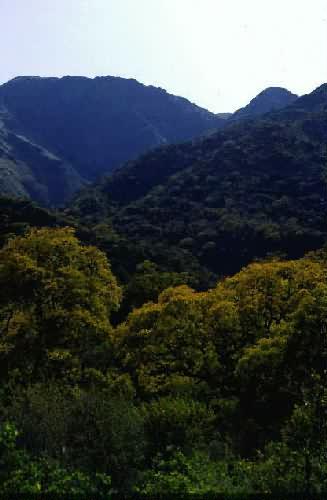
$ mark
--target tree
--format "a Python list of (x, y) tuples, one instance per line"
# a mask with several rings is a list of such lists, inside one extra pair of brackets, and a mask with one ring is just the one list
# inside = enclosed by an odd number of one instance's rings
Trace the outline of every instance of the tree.
[(104, 254), (94, 247), (81, 245), (70, 227), (60, 229), (33, 229), (25, 236), (11, 239), (0, 252), (0, 356), (3, 376), (18, 368), (24, 372), (24, 376), (38, 379), (43, 375), (60, 375), (70, 373), (81, 374), (88, 359), (101, 343), (108, 341), (110, 329), (109, 313), (118, 307), (121, 293)]
[(11, 422), (7, 422), (0, 425), (0, 485), (2, 494), (10, 496), (21, 494), (36, 495), (41, 494), (52, 495), (69, 495), (81, 497), (85, 497), (95, 496), (99, 498), (107, 498), (110, 493), (111, 479), (109, 475), (98, 473), (91, 475), (79, 470), (66, 469), (60, 466), (58, 462), (44, 458), (40, 459), (33, 459), (24, 449), (20, 449), (17, 445), (17, 440), (19, 433)]
[(132, 277), (125, 289), (124, 294), (124, 298), (118, 316), (124, 318), (133, 308), (141, 306), (150, 301), (156, 300), (161, 292), (169, 287), (173, 287), (184, 284), (189, 284), (191, 281), (191, 277), (186, 273), (180, 273), (163, 271), (154, 263), (148, 260), (146, 260), (137, 266), (135, 274)]
[(207, 374), (217, 369), (217, 358), (204, 325), (208, 306), (206, 294), (197, 294), (185, 285), (165, 290), (159, 297), (157, 304), (149, 303), (139, 309), (135, 309), (128, 317), (127, 322), (118, 327), (116, 334), (117, 348), (122, 365), (131, 375), (136, 385), (140, 390), (153, 395), (174, 392), (201, 392), (203, 388), (201, 382), (205, 383), (205, 378)]

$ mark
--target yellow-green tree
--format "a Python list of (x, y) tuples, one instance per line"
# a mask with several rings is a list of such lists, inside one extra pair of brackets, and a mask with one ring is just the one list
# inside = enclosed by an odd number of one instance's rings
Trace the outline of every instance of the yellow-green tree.
[(124, 370), (129, 372), (140, 392), (150, 398), (183, 391), (209, 403), (215, 410), (219, 427), (223, 432), (232, 425), (241, 435), (239, 440), (245, 443), (244, 449), (262, 445), (267, 436), (273, 438), (291, 413), (294, 404), (303, 402), (303, 390), (309, 391), (312, 385), (310, 381), (312, 373), (322, 378), (326, 364), (327, 299), (326, 280), (326, 265), (323, 254), (295, 261), (281, 262), (276, 260), (252, 264), (233, 277), (221, 281), (212, 291), (198, 294), (185, 286), (168, 289), (160, 295), (157, 303), (149, 303), (131, 313), (126, 322), (116, 330), (116, 347)]
[(173, 391), (179, 392), (201, 386), (201, 382), (205, 382), (204, 377), (211, 371), (216, 371), (217, 360), (207, 333), (205, 322), (207, 311), (207, 294), (196, 293), (187, 286), (166, 289), (159, 297), (158, 303), (149, 303), (131, 313), (126, 322), (117, 329), (116, 336), (117, 350), (125, 370), (129, 371), (138, 387), (146, 393), (153, 395)]
[(28, 377), (37, 378), (43, 375), (70, 373), (80, 374), (87, 360), (103, 341), (107, 341), (110, 328), (109, 314), (112, 310), (118, 307), (121, 293), (105, 255), (94, 247), (81, 245), (71, 228), (59, 229), (33, 229), (25, 236), (12, 239), (0, 252), (0, 356), (3, 376), (11, 371), (19, 369)]

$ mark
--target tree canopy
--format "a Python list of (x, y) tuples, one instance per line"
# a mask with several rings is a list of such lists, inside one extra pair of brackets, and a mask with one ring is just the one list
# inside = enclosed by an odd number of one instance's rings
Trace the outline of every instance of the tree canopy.
[(1, 350), (2, 366), (8, 369), (18, 366), (32, 377), (39, 377), (41, 372), (59, 373), (63, 370), (82, 370), (84, 357), (108, 337), (110, 330), (109, 314), (118, 307), (121, 293), (105, 255), (94, 247), (82, 246), (69, 227), (59, 229), (33, 229), (25, 236), (11, 239), (0, 252), (0, 270)]

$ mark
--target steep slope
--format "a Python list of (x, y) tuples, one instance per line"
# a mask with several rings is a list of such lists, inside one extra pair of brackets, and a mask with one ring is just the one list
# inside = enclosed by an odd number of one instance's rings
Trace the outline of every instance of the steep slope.
[(207, 138), (190, 143), (162, 148), (126, 165), (100, 184), (82, 193), (75, 201), (74, 210), (84, 221), (94, 222), (108, 218), (116, 232), (142, 250), (144, 256), (173, 270), (185, 270), (191, 266), (219, 275), (233, 272), (251, 260), (276, 252), (296, 257), (311, 249), (321, 246), (325, 240), (327, 203), (324, 177), (327, 124), (325, 85), (313, 93), (298, 100), (285, 109), (270, 113), (261, 119), (237, 123)]
[(0, 123), (0, 193), (3, 195), (25, 198), (30, 198), (39, 202), (44, 205), (55, 205), (67, 201), (78, 190), (86, 184), (73, 168), (73, 167), (54, 155), (44, 148), (32, 142), (24, 136), (13, 133), (6, 129), (4, 125)]
[[(142, 85), (135, 80), (113, 77), (99, 77), (92, 79), (81, 77), (47, 78), (32, 77), (18, 77), (0, 87), (0, 115), (3, 150), (10, 150), (10, 157), (3, 156), (0, 173), (0, 193), (31, 198), (43, 204), (62, 204), (86, 182), (108, 173), (123, 163), (159, 146), (178, 143), (201, 136), (210, 137), (216, 130), (228, 127), (240, 118), (252, 117), (288, 103), (296, 97), (285, 89), (268, 89), (254, 99), (247, 107), (233, 115), (227, 113), (213, 114), (180, 97), (169, 94), (164, 89)], [(172, 170), (169, 164), (168, 173)]]
[(14, 235), (21, 235), (28, 229), (34, 227), (49, 227), (64, 226), (68, 224), (59, 215), (52, 213), (48, 210), (38, 206), (29, 200), (17, 200), (2, 196), (0, 199), (0, 210), (1, 214), (0, 223), (0, 247), (6, 242), (8, 238)]
[(0, 103), (8, 112), (10, 116), (6, 123), (7, 127), (14, 132), (24, 135), (33, 141), (52, 151), (56, 155), (72, 164), (79, 174), (86, 178), (91, 179), (108, 172), (122, 163), (158, 145), (184, 141), (225, 124), (225, 120), (191, 103), (185, 99), (168, 94), (164, 89), (143, 85), (134, 80), (108, 76), (91, 79), (83, 77), (47, 78), (33, 77), (18, 77), (0, 87)]
[(294, 102), (293, 109), (302, 110), (308, 112), (319, 112), (327, 110), (327, 83), (324, 83), (312, 92), (306, 95), (300, 97)]
[(298, 96), (283, 88), (277, 87), (269, 87), (258, 94), (255, 98), (251, 100), (249, 104), (235, 112), (230, 118), (232, 121), (243, 119), (254, 118), (266, 113), (283, 108), (293, 103), (298, 97)]

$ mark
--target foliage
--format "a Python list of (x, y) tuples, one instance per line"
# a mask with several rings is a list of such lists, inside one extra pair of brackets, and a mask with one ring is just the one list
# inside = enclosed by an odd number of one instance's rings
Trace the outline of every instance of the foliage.
[(121, 293), (105, 255), (95, 247), (83, 246), (69, 228), (35, 229), (9, 240), (0, 251), (1, 356), (0, 425), (0, 484), (4, 492), (107, 496), (111, 493), (155, 495), (166, 494), (284, 494), (299, 493), (324, 495), (327, 490), (326, 452), (327, 448), (326, 342), (327, 328), (327, 252), (323, 249), (298, 260), (281, 261), (275, 258), (251, 264), (235, 275), (221, 280), (211, 290), (198, 292), (178, 281), (186, 275), (165, 272), (149, 261), (141, 265), (130, 285), (136, 300), (148, 301), (129, 313), (125, 321), (112, 327), (109, 315), (118, 307)]
[(69, 495), (77, 495), (82, 496), (95, 494), (100, 497), (107, 497), (110, 490), (111, 481), (110, 476), (103, 474), (96, 474), (92, 476), (77, 470), (73, 471), (62, 468), (55, 462), (42, 459), (34, 460), (23, 450), (18, 448), (16, 442), (18, 433), (15, 427), (9, 423), (4, 423), (0, 429), (0, 461), (1, 467), (0, 478), (2, 494), (36, 494)]
[(119, 305), (120, 291), (105, 256), (95, 247), (83, 247), (76, 238), (72, 229), (62, 229), (33, 229), (25, 236), (10, 240), (0, 252), (0, 280), (1, 336), (1, 356), (3, 369), (8, 370), (20, 368), (27, 378), (36, 379), (46, 373), (54, 375), (81, 372), (87, 357), (98, 348), (99, 343), (108, 341), (110, 332), (109, 313)]
[(99, 472), (110, 475), (115, 485), (120, 484), (123, 480), (125, 489), (133, 479), (135, 472), (143, 463), (145, 442), (144, 435), (144, 418), (140, 409), (136, 407), (131, 393), (119, 394), (114, 386), (107, 383), (106, 387), (93, 386), (87, 390), (82, 387), (73, 387), (59, 383), (30, 385), (27, 389), (14, 387), (9, 406), (1, 411), (2, 421), (11, 420), (20, 430), (20, 443), (34, 456), (50, 457), (68, 467), (94, 473)]
[(181, 449), (190, 451), (196, 447), (205, 446), (215, 436), (215, 416), (214, 412), (201, 402), (189, 397), (175, 396), (168, 396), (157, 399), (145, 404), (143, 408), (145, 419), (145, 427), (150, 445), (150, 457), (160, 453), (165, 456), (171, 455), (172, 451)]
[(255, 259), (260, 259), (272, 254), (281, 254), (291, 258), (302, 257), (306, 251), (318, 248), (325, 242), (325, 224), (326, 190), (323, 175), (325, 168), (324, 152), (325, 148), (326, 120), (324, 109), (326, 102), (326, 86), (301, 99), (284, 110), (276, 111), (251, 122), (241, 122), (193, 142), (154, 150), (83, 192), (74, 201), (71, 212), (85, 224), (108, 221), (123, 245), (128, 242), (129, 253), (136, 256), (142, 252), (142, 260), (150, 260), (169, 272), (185, 272), (199, 276), (198, 283), (201, 288), (213, 284), (212, 273), (217, 277), (234, 273)]
[(259, 488), (256, 483), (255, 464), (252, 462), (233, 459), (231, 458), (224, 461), (214, 461), (204, 452), (196, 450), (191, 456), (187, 456), (179, 451), (175, 452), (169, 459), (165, 460), (161, 457), (157, 457), (152, 469), (145, 472), (140, 485), (136, 485), (136, 491), (146, 495), (168, 495), (178, 494), (195, 495), (199, 496), (204, 495), (213, 495), (222, 494), (230, 496), (250, 495), (254, 493), (266, 493), (269, 491)]
[(236, 276), (222, 280), (212, 292), (196, 293), (184, 286), (166, 290), (159, 298), (158, 303), (149, 303), (131, 313), (126, 322), (117, 328), (116, 348), (123, 368), (129, 372), (141, 397), (175, 394), (187, 394), (209, 403), (215, 411), (217, 424), (222, 432), (228, 435), (237, 433), (237, 449), (242, 453), (253, 453), (257, 447), (262, 447), (267, 441), (278, 437), (282, 424), (290, 415), (294, 405), (303, 401), (303, 394), (313, 390), (313, 376), (324, 377), (325, 352), (321, 347), (325, 341), (325, 288), (326, 270), (325, 263), (305, 259), (298, 261), (256, 263), (243, 270)]
[(13, 123), (3, 124), (7, 117), (2, 103), (0, 86), (0, 105), (1, 109), (0, 126), (0, 195), (32, 200), (47, 206), (59, 205), (71, 198), (74, 193), (82, 188), (86, 184), (84, 179), (80, 176), (70, 163), (59, 157), (40, 144), (36, 144), (31, 136), (21, 129), (13, 131)]
[(188, 284), (192, 282), (192, 277), (187, 273), (181, 273), (161, 271), (157, 265), (149, 261), (145, 261), (137, 265), (135, 273), (132, 276), (124, 290), (124, 299), (121, 305), (120, 312), (121, 317), (126, 317), (128, 311), (129, 312), (135, 308), (141, 307), (145, 303), (156, 300), (161, 292), (167, 288), (177, 286), (183, 284)]

